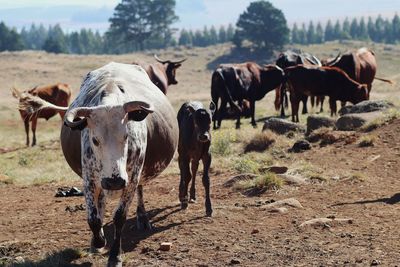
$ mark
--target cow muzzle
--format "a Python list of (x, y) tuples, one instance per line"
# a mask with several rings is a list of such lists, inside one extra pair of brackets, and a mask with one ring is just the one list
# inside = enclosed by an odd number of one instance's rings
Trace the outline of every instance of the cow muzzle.
[(197, 138), (199, 142), (208, 142), (210, 139), (210, 135), (207, 133), (203, 133), (205, 134), (199, 134)]
[(120, 190), (125, 188), (126, 186), (126, 181), (120, 177), (116, 177), (118, 178), (103, 178), (101, 181), (101, 185), (104, 190)]

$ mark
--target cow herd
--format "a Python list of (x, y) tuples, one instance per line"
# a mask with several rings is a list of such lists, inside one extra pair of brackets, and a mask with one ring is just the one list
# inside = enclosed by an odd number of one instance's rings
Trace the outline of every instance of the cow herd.
[[(29, 121), (32, 120), (32, 129), (34, 133), (32, 146), (36, 141), (35, 133), (37, 117), (43, 117), (47, 119), (58, 112), (64, 119), (60, 135), (62, 151), (67, 162), (74, 172), (83, 178), (88, 223), (92, 232), (91, 249), (96, 250), (103, 248), (106, 244), (103, 229), (103, 222), (105, 210), (105, 198), (109, 195), (118, 196), (120, 200), (113, 216), (115, 233), (109, 256), (108, 266), (120, 266), (121, 234), (133, 196), (137, 194), (137, 229), (151, 228), (145, 209), (143, 197), (143, 184), (160, 174), (168, 166), (177, 148), (180, 172), (179, 199), (183, 210), (188, 206), (188, 202), (196, 200), (195, 179), (200, 159), (204, 167), (202, 182), (205, 189), (205, 207), (207, 216), (212, 216), (212, 207), (210, 197), (210, 181), (208, 171), (211, 164), (211, 156), (210, 151), (211, 139), (210, 127), (212, 122), (215, 129), (219, 128), (229, 106), (235, 110), (237, 118), (236, 127), (240, 128), (240, 118), (245, 108), (249, 106), (252, 125), (256, 125), (255, 117), (255, 102), (261, 99), (269, 92), (275, 90), (277, 98), (275, 102), (277, 108), (284, 106), (286, 92), (290, 93), (293, 120), (298, 121), (297, 112), (300, 100), (306, 102), (307, 97), (330, 97), (331, 109), (336, 100), (357, 103), (368, 98), (376, 68), (375, 60), (372, 51), (365, 49), (352, 53), (355, 69), (340, 68), (336, 66), (345, 55), (326, 62), (324, 67), (316, 57), (304, 53), (298, 54), (291, 52), (282, 53), (274, 65), (261, 66), (252, 62), (237, 64), (222, 64), (213, 72), (211, 80), (211, 95), (212, 101), (209, 108), (204, 107), (202, 103), (194, 101), (184, 103), (179, 110), (177, 116), (166, 95), (168, 86), (177, 83), (175, 76), (176, 70), (184, 60), (176, 62), (158, 60), (157, 64), (132, 64), (110, 63), (96, 70), (89, 72), (83, 81), (78, 95), (68, 107), (68, 102), (71, 94), (68, 86), (63, 84), (21, 92), (15, 89), (13, 93), (20, 101), (20, 111), (27, 133), (27, 145), (29, 145)], [(356, 62), (357, 54), (369, 53), (374, 63)], [(372, 72), (365, 73), (365, 66), (371, 66)], [(189, 193), (189, 182), (192, 182)]]

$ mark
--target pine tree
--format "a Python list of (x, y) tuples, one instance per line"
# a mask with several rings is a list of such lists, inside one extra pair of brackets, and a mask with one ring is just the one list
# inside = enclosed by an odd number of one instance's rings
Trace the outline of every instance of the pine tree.
[(306, 44), (308, 43), (307, 38), (307, 33), (305, 24), (303, 22), (302, 27), (299, 31), (299, 43), (302, 44)]
[(219, 41), (219, 43), (224, 43), (228, 41), (227, 37), (227, 33), (224, 26), (221, 26), (219, 29), (218, 37)]
[(360, 40), (368, 40), (369, 38), (367, 26), (365, 22), (364, 17), (362, 17), (359, 24), (359, 33), (358, 33)]
[(316, 29), (316, 43), (320, 44), (323, 43), (324, 39), (324, 32), (322, 26), (320, 22), (318, 22)]
[(358, 22), (356, 18), (354, 18), (351, 23), (350, 28), (350, 34), (352, 39), (358, 39), (359, 37), (359, 27)]
[(291, 42), (295, 44), (299, 44), (300, 42), (299, 30), (297, 25), (298, 24), (294, 23), (291, 33)]
[(210, 44), (213, 45), (217, 44), (218, 42), (218, 35), (216, 30), (214, 26), (211, 26), (209, 34), (210, 34)]
[(346, 18), (343, 23), (342, 28), (342, 34), (341, 38), (345, 40), (351, 39), (350, 28), (351, 28), (350, 26), (350, 22), (348, 18), (346, 16)]
[(339, 20), (337, 20), (334, 27), (333, 32), (333, 39), (336, 40), (342, 40), (342, 28)]
[(397, 13), (396, 13), (392, 21), (392, 33), (394, 42), (399, 42), (400, 40), (400, 19)]
[(187, 30), (183, 29), (182, 29), (180, 34), (179, 41), (179, 45), (189, 46), (192, 45), (192, 38), (190, 34)]
[(316, 43), (316, 35), (314, 25), (312, 21), (310, 21), (307, 32), (307, 38), (308, 44), (312, 44)]
[(384, 22), (385, 28), (384, 26), (385, 30), (384, 34), (385, 36), (385, 40), (384, 38), (385, 43), (388, 43), (393, 44), (394, 42), (395, 37), (393, 35), (393, 28), (391, 23), (392, 22), (387, 19), (385, 19), (385, 24)]
[(233, 39), (235, 32), (234, 28), (232, 24), (229, 24), (227, 30), (227, 41), (231, 41)]
[(370, 37), (372, 41), (377, 42), (377, 39), (376, 26), (372, 18), (370, 17), (369, 16), (367, 26), (368, 34)]
[(325, 28), (325, 41), (330, 41), (334, 40), (334, 30), (332, 24), (330, 20), (328, 20), (328, 21)]
[(376, 34), (376, 42), (382, 42), (384, 41), (385, 25), (383, 18), (379, 15), (375, 22)]

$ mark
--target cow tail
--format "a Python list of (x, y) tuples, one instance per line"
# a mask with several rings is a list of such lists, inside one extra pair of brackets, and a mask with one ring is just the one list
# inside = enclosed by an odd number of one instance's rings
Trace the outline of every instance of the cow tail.
[(373, 78), (381, 81), (386, 82), (393, 85), (395, 82), (391, 80), (377, 77)]
[(228, 101), (231, 107), (235, 109), (237, 113), (238, 112), (240, 113), (242, 112), (242, 108), (237, 105), (233, 100), (231, 93), (226, 83), (226, 81), (222, 73), (221, 74), (221, 70), (217, 70), (216, 72), (218, 73), (223, 81), (224, 87), (225, 92), (228, 98)]

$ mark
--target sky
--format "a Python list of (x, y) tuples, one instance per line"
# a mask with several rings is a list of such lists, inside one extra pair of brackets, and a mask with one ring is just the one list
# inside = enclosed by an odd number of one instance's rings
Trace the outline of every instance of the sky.
[[(112, 16), (114, 7), (121, 1), (117, 0), (33, 0), (0, 0), (0, 19), (9, 25), (20, 29), (33, 23), (46, 25), (59, 23), (67, 31), (76, 30), (83, 27), (90, 28), (104, 32), (108, 27), (108, 18)], [(392, 17), (396, 12), (400, 12), (400, 0), (269, 0), (273, 5), (282, 10), (289, 24), (313, 21), (325, 23), (329, 19), (338, 19), (342, 20), (347, 17), (375, 16), (381, 14), (386, 17)], [(180, 19), (174, 26), (178, 28), (195, 29), (200, 29), (206, 26), (214, 25), (218, 27), (222, 25), (235, 24), (239, 16), (253, 0), (177, 0), (176, 13)]]

